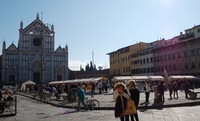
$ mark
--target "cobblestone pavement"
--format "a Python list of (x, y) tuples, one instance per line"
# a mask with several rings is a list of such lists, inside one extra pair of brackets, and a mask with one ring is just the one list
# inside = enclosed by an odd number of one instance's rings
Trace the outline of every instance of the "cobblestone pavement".
[[(83, 111), (77, 112), (71, 109), (61, 108), (56, 107), (28, 98), (21, 96), (18, 95), (18, 112), (16, 116), (0, 118), (0, 121), (85, 121), (119, 121), (119, 119), (114, 118), (114, 113), (112, 110), (108, 111), (108, 110), (87, 111)], [(138, 111), (139, 115), (140, 121), (199, 121), (200, 119), (200, 106), (194, 106), (190, 107), (186, 107), (166, 108), (158, 110), (156, 109), (140, 110)]]

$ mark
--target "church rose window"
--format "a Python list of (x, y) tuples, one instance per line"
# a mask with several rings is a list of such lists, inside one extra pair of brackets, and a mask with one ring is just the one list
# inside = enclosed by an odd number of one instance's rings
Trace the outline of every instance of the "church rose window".
[(36, 38), (33, 40), (33, 44), (36, 46), (40, 46), (41, 44), (41, 39), (40, 38)]

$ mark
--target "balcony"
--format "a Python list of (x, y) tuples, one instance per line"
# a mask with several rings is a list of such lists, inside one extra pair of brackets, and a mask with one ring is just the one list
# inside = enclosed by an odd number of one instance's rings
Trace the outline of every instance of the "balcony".
[(184, 40), (192, 38), (194, 38), (194, 33), (189, 33), (191, 34), (186, 34), (179, 37), (179, 40)]

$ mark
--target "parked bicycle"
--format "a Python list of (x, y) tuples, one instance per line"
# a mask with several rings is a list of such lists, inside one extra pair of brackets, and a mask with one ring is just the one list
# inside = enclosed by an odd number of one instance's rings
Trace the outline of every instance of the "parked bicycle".
[[(87, 108), (91, 110), (95, 109), (93, 108), (98, 108), (100, 105), (99, 101), (96, 99), (95, 100), (93, 95), (90, 95), (91, 98), (89, 100), (89, 97), (85, 97), (85, 101), (84, 99)], [(78, 106), (78, 101), (76, 100), (75, 99), (72, 103), (72, 108), (76, 110), (77, 110)], [(83, 109), (84, 108), (81, 102), (80, 104), (80, 108)]]

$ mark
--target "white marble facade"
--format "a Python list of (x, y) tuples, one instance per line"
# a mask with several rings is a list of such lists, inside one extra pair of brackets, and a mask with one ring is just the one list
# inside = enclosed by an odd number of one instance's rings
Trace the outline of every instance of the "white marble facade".
[(37, 14), (36, 19), (26, 27), (23, 27), (23, 22), (20, 23), (19, 36), (18, 45), (16, 45), (12, 43), (10, 46), (6, 47), (6, 43), (5, 39), (3, 42), (2, 59), (2, 83), (5, 84), (20, 84), (28, 80), (32, 80), (38, 83), (42, 81), (44, 83), (48, 83), (49, 81), (58, 80), (67, 80), (68, 78), (68, 46), (63, 47), (63, 48), (60, 46), (55, 49), (54, 47), (55, 45), (55, 38), (54, 25), (46, 24), (45, 24), (40, 20), (39, 15), (40, 14)]

